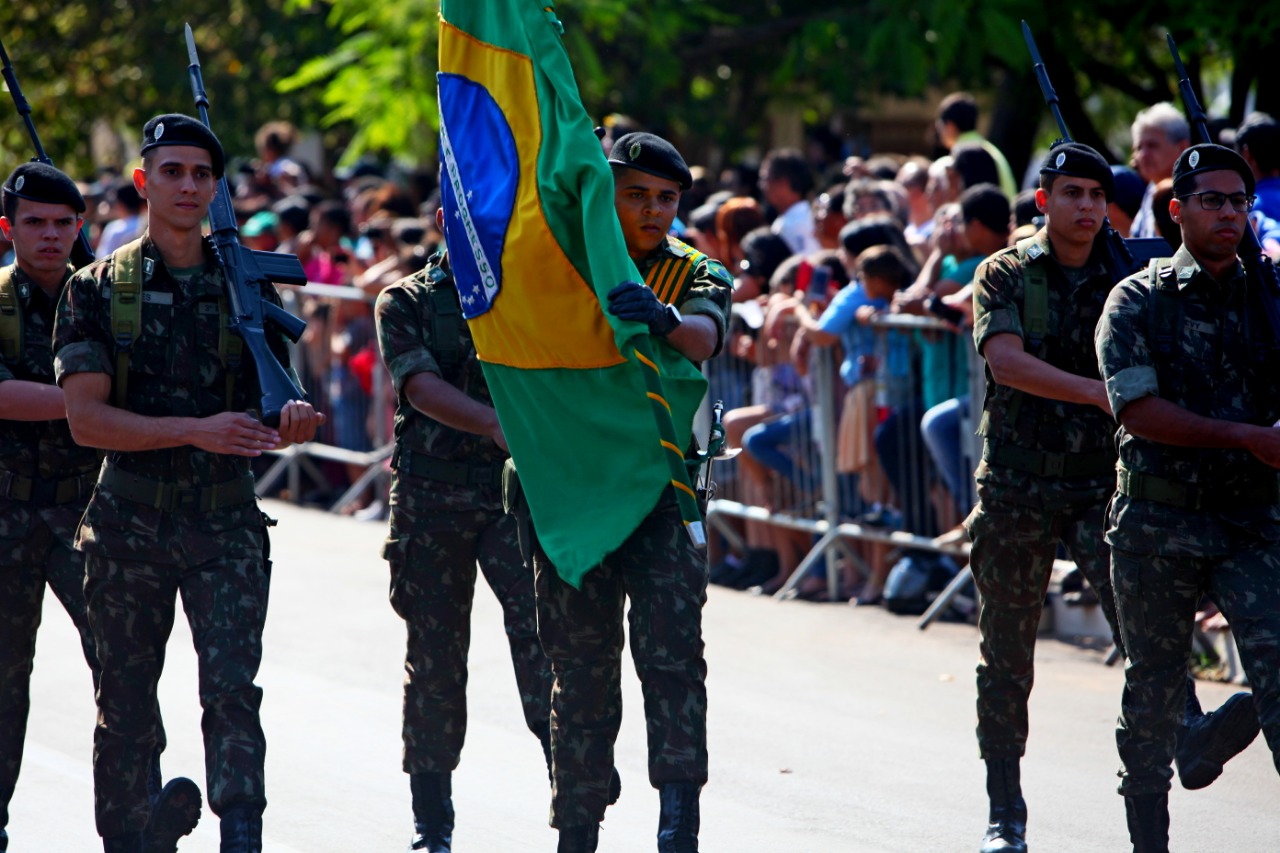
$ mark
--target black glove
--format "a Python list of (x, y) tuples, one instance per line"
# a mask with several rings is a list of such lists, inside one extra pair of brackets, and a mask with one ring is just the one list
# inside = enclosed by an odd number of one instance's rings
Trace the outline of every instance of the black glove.
[(651, 334), (661, 337), (666, 337), (680, 324), (681, 320), (679, 313), (674, 307), (661, 302), (650, 288), (638, 282), (626, 281), (613, 288), (607, 295), (609, 312), (620, 319), (642, 323), (648, 327)]

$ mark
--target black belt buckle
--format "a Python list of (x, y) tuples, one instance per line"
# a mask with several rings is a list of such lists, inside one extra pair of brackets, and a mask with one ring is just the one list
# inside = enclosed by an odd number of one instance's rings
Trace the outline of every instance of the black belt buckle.
[(1043, 452), (1042, 457), (1042, 476), (1049, 477), (1063, 477), (1065, 472), (1066, 453)]
[(489, 464), (472, 466), (469, 473), (469, 484), (474, 487), (485, 488), (501, 485), (501, 469)]
[(29, 501), (40, 506), (50, 506), (56, 503), (59, 481), (55, 480), (32, 479)]

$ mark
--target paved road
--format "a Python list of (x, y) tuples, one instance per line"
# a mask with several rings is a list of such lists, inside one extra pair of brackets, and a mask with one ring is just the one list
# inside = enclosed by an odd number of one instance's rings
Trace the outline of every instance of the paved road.
[[(907, 617), (831, 604), (780, 603), (714, 588), (704, 616), (709, 662), (711, 782), (703, 793), (703, 853), (871, 853), (875, 851), (974, 852), (985, 822), (983, 776), (973, 736), (976, 632), (972, 626), (939, 624), (922, 634)], [(408, 784), (400, 769), (399, 723), (404, 629), (386, 602), (387, 569), (378, 556), (383, 527), (271, 503), (267, 509), (282, 520), (273, 538), (277, 558), (260, 683), (267, 691), (262, 713), (269, 743), (265, 849), (271, 853), (403, 851), (410, 829)], [(1047, 640), (1040, 646), (1030, 753), (1023, 766), (1033, 849), (1040, 853), (1110, 853), (1127, 849), (1122, 800), (1116, 794), (1113, 730), (1122, 673), (1102, 666), (1097, 654)], [(455, 848), (463, 853), (514, 853), (555, 850), (555, 833), (546, 826), (548, 797), (539, 746), (522, 725), (497, 604), (482, 588), (474, 612), (468, 743), (454, 785), (458, 822)], [(32, 719), (22, 777), (12, 805), (11, 853), (95, 850), (90, 762), (94, 713), (89, 681), (68, 619), (49, 595), (34, 676)], [(1272, 853), (1280, 849), (1280, 784), (1261, 738), (1210, 789), (1171, 794), (1173, 849), (1182, 853)], [(652, 850), (658, 801), (646, 780), (642, 705), (633, 672), (624, 681), (625, 712), (617, 758), (624, 784), (621, 801), (608, 812), (599, 849), (605, 853)], [(178, 618), (160, 693), (170, 740), (165, 774), (203, 777), (191, 635)], [(217, 851), (217, 823), (206, 810), (206, 819), (180, 848), (185, 853)], [(1204, 684), (1201, 698), (1216, 707), (1231, 691), (1221, 685)]]

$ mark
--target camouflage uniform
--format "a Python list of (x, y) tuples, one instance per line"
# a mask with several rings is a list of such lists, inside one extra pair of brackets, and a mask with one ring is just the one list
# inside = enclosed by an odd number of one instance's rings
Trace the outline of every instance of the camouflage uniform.
[(489, 438), (449, 428), (413, 408), (405, 395), (405, 385), (413, 375), (426, 371), (440, 376), (478, 402), (493, 405), (443, 255), (435, 255), (425, 269), (382, 291), (374, 310), (381, 353), (397, 390), (390, 529), (382, 555), (391, 563), (390, 601), (408, 627), (403, 727), (403, 769), (410, 774), (451, 772), (458, 764), (466, 727), (467, 660), (477, 563), (502, 606), (526, 726), (544, 742), (548, 737), (552, 678), (548, 661), (538, 642), (532, 573), (521, 558), (514, 519), (503, 511), (500, 470), (508, 455)]
[[(75, 531), (96, 479), (99, 457), (96, 451), (75, 445), (65, 418), (43, 422), (0, 420), (0, 830), (8, 824), (8, 808), (20, 769), (29, 708), (29, 686), (46, 582), (65, 608), (80, 635), (82, 647), (96, 689), (99, 669), (85, 608), (83, 556), (73, 550)], [(15, 265), (8, 268), (18, 302), (17, 310), (23, 333), (23, 349), (15, 363), (0, 359), (0, 382), (13, 380), (50, 384), (54, 382), (52, 332), (56, 302)]]
[[(1061, 544), (1097, 592), (1113, 634), (1118, 635), (1109, 578), (1109, 558), (1103, 538), (1103, 515), (1115, 484), (1112, 419), (1098, 407), (1038, 397), (995, 383), (988, 369), (986, 402), (979, 431), (984, 437), (983, 459), (976, 470), (978, 503), (965, 524), (972, 542), (970, 563), (980, 594), (981, 661), (977, 669), (978, 744), (983, 758), (1012, 758), (1024, 755), (1028, 729), (1027, 704), (1033, 680), (1034, 646), (1053, 561)], [(1029, 354), (1075, 375), (1099, 378), (1091, 340), (1112, 282), (1105, 265), (1101, 241), (1096, 239), (1089, 263), (1071, 279), (1053, 256), (1045, 228), (985, 261), (976, 274), (974, 338), (979, 352), (990, 337), (1007, 332), (1021, 337)], [(1028, 329), (1027, 282), (1032, 274), (1045, 276), (1048, 300), (1043, 335)]]
[[(235, 804), (259, 810), (266, 806), (263, 775), (265, 739), (259, 720), (261, 689), (254, 684), (261, 657), (270, 568), (265, 517), (256, 506), (248, 457), (211, 453), (189, 445), (143, 452), (110, 451), (81, 524), (75, 546), (86, 554), (86, 599), (102, 670), (94, 744), (95, 807), (99, 834), (109, 836), (142, 830), (149, 811), (144, 779), (157, 735), (153, 706), (179, 591), (198, 654), (208, 801), (218, 816)], [(149, 237), (145, 237), (141, 327), (130, 353), (125, 408), (146, 417), (209, 417), (229, 408), (241, 412), (259, 406), (260, 392), (250, 356), (229, 369), (224, 362), (225, 286), (206, 245), (206, 267), (189, 278), (174, 278)], [(116, 400), (117, 345), (110, 320), (114, 262), (129, 246), (75, 274), (59, 306), (54, 337), (58, 380), (77, 372), (113, 376), (112, 403)], [(281, 359), (287, 358), (282, 342), (269, 335)], [(273, 288), (265, 296), (279, 303)]]
[[(706, 598), (707, 572), (704, 554), (691, 545), (672, 488), (668, 488), (653, 510), (623, 544), (584, 577), (580, 591), (563, 582), (540, 548), (534, 554), (539, 636), (555, 673), (551, 720), (553, 763), (552, 826), (564, 827), (595, 823), (604, 817), (613, 762), (613, 748), (621, 720), (621, 653), (624, 643), (623, 612), (628, 597), (632, 654), (644, 697), (649, 751), (649, 780), (654, 787), (680, 781), (702, 786), (707, 779), (705, 662), (700, 613)], [(718, 328), (717, 352), (723, 339), (731, 292), (731, 279), (719, 263), (696, 254), (678, 241), (670, 240), (637, 265), (660, 300), (675, 304), (684, 317), (696, 314), (713, 318)]]
[[(1117, 740), (1124, 767), (1120, 792), (1126, 795), (1158, 794), (1169, 789), (1175, 732), (1182, 708), (1194, 615), (1203, 589), (1215, 601), (1232, 626), (1253, 691), (1263, 731), (1280, 770), (1280, 675), (1277, 651), (1280, 623), (1280, 500), (1276, 471), (1245, 450), (1173, 447), (1142, 439), (1120, 428), (1120, 481), (1106, 518), (1116, 596), (1128, 657)], [(1269, 427), (1280, 417), (1280, 396), (1263, 314), (1247, 302), (1245, 277), (1239, 265), (1227, 282), (1217, 282), (1183, 249), (1177, 250), (1169, 273), (1156, 278), (1146, 269), (1127, 278), (1111, 293), (1096, 339), (1098, 357), (1114, 412), (1147, 395), (1156, 395), (1203, 417)]]

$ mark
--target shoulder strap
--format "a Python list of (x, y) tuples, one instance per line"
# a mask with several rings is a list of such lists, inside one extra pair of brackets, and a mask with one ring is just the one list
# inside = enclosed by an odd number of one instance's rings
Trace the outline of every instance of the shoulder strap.
[(111, 328), (117, 351), (115, 398), (117, 407), (124, 408), (126, 404), (130, 354), (133, 343), (141, 331), (143, 260), (142, 240), (138, 239), (124, 245), (112, 255)]
[(1023, 266), (1024, 301), (1022, 322), (1030, 349), (1038, 349), (1048, 331), (1048, 282), (1045, 264), (1032, 262)]
[(458, 370), (465, 360), (465, 354), (461, 345), (462, 323), (461, 307), (455, 289), (441, 279), (430, 281), (428, 288), (428, 297), (431, 310), (430, 322), (433, 348), (443, 375), (450, 382), (454, 381)]
[[(117, 350), (115, 397), (117, 407), (126, 407), (130, 357), (132, 346), (141, 331), (143, 281), (146, 265), (142, 249), (144, 241), (140, 238), (124, 245), (112, 255), (111, 327)], [(219, 296), (219, 356), (225, 367), (225, 398), (227, 410), (232, 410), (235, 383), (243, 357), (243, 340), (229, 329), (230, 310), (227, 296)]]
[(11, 364), (15, 364), (20, 360), (24, 347), (24, 327), (20, 303), (14, 282), (14, 264), (0, 270), (0, 358)]
[(1173, 353), (1177, 330), (1181, 323), (1181, 303), (1177, 296), (1176, 275), (1168, 259), (1156, 259), (1149, 260), (1148, 271), (1151, 294), (1148, 305), (1149, 311), (1149, 323), (1153, 344), (1153, 351), (1162, 356), (1167, 356)]

